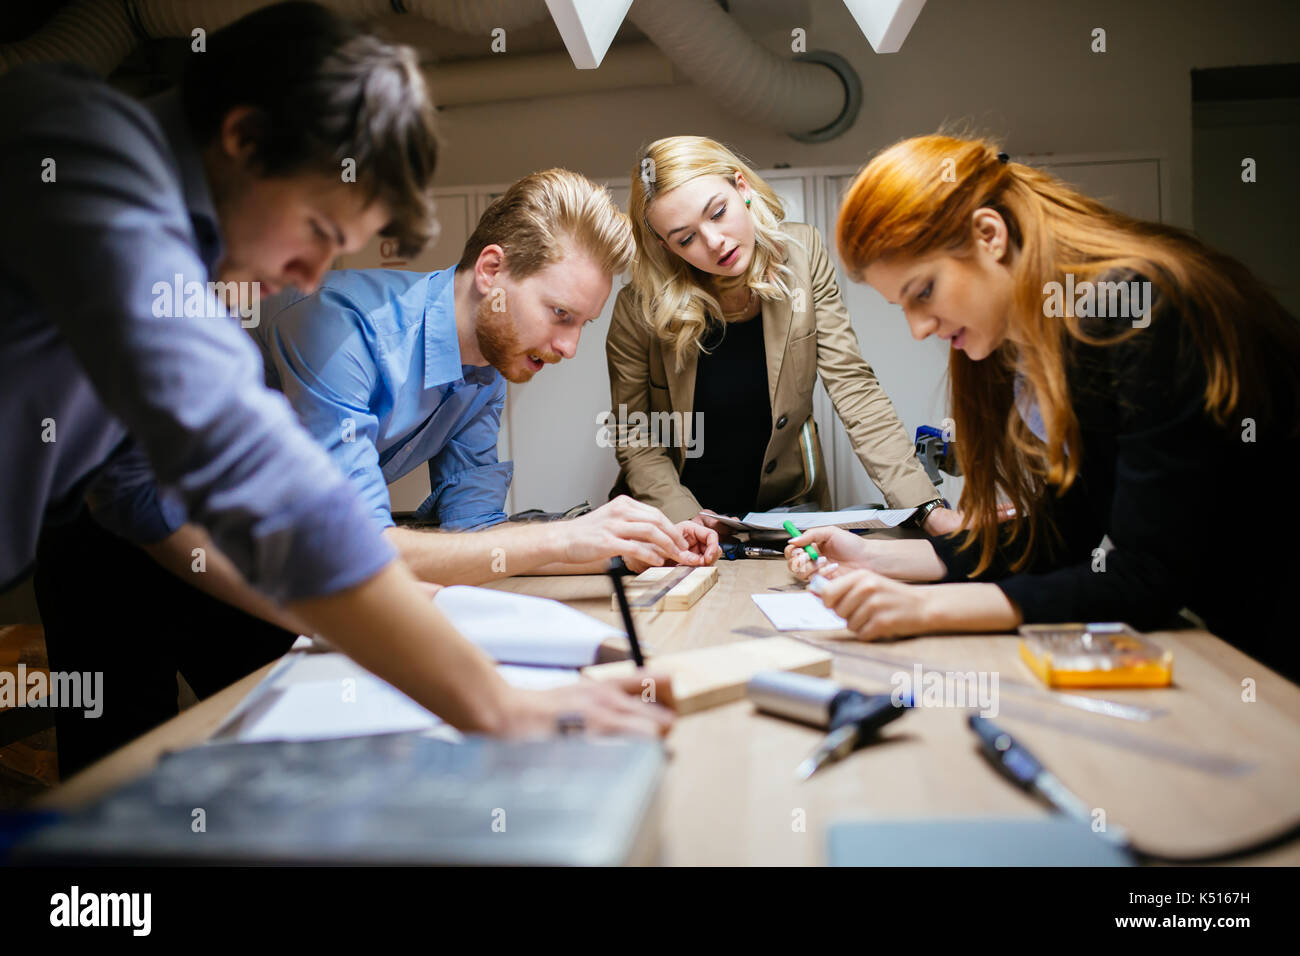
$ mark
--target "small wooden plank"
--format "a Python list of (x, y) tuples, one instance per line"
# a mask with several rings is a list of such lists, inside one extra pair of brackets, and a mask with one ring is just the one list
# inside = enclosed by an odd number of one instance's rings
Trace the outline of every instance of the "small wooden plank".
[[(685, 578), (653, 604), (631, 607), (632, 612), (649, 611), (688, 610), (717, 582), (718, 570), (716, 566), (693, 568)], [(663, 586), (660, 582), (681, 568), (673, 566), (649, 569), (624, 583), (628, 600), (634, 602), (641, 596), (652, 594), (656, 589)], [(611, 594), (611, 610), (618, 611), (617, 595)]]
[(690, 608), (708, 591), (713, 587), (717, 580), (719, 569), (715, 566), (694, 568), (686, 579), (669, 591), (662, 602), (663, 610), (685, 610)]
[[(659, 674), (668, 674), (672, 679), (672, 701), (678, 714), (693, 713), (744, 698), (747, 683), (756, 672), (768, 670), (781, 670), (828, 677), (832, 670), (832, 657), (828, 652), (788, 638), (776, 636), (654, 656), (647, 664), (647, 670)], [(630, 660), (587, 667), (581, 671), (586, 676), (598, 679), (610, 679), (630, 676), (636, 672)]]

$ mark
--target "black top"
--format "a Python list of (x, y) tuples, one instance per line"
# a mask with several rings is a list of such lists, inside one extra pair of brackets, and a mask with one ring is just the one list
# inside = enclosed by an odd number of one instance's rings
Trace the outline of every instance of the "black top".
[(771, 437), (772, 422), (761, 311), (754, 319), (726, 324), (712, 321), (701, 342), (707, 351), (699, 354), (694, 387), (694, 407), (697, 434), (701, 435), (699, 458), (686, 458), (680, 481), (704, 507), (722, 514), (741, 516), (755, 510), (766, 450)]
[[(1052, 555), (1039, 554), (1025, 572), (1011, 575), (1005, 553), (977, 580), (994, 581), (1022, 609), (1026, 623), (1124, 621), (1143, 631), (1172, 625), (1184, 606), (1198, 615), (1212, 632), (1294, 679), (1299, 674), (1294, 591), (1300, 581), (1300, 553), (1293, 544), (1300, 525), (1294, 505), (1282, 497), (1284, 486), (1300, 465), (1300, 440), (1287, 434), (1296, 423), (1287, 420), (1267, 427), (1249, 408), (1239, 407), (1221, 427), (1204, 412), (1205, 371), (1186, 324), (1176, 312), (1162, 312), (1125, 344), (1091, 346), (1071, 339), (1069, 389), (1082, 434), (1078, 477), (1063, 497), (1044, 501), (1062, 540)], [(949, 570), (947, 581), (962, 581), (978, 561), (978, 545), (957, 555), (954, 539), (931, 538)], [(1287, 395), (1295, 385), (1280, 348), (1270, 368), (1244, 369), (1244, 375), (1266, 377), (1274, 394)], [(1107, 534), (1115, 547), (1095, 572), (1093, 553)], [(1251, 442), (1243, 421), (1253, 416), (1257, 425)], [(1023, 537), (1009, 554), (1019, 554)]]

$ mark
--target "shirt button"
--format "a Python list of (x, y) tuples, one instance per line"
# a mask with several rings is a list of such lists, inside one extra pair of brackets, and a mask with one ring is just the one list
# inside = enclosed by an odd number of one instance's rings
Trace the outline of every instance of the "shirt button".
[(764, 470), (765, 474), (771, 474), (775, 470), (777, 463), (775, 460), (772, 460), (767, 463)]
[(776, 421), (776, 428), (779, 429), (783, 428), (787, 424), (788, 420), (787, 416), (783, 415)]

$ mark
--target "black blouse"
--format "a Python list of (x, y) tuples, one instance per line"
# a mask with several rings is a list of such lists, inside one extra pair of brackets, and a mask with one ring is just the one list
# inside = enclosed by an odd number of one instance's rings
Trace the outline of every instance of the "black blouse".
[[(1294, 589), (1300, 586), (1300, 551), (1292, 544), (1300, 527), (1295, 506), (1283, 498), (1283, 485), (1300, 467), (1300, 444), (1289, 421), (1268, 425), (1243, 406), (1222, 427), (1203, 410), (1207, 376), (1184, 320), (1170, 310), (1156, 315), (1149, 326), (1124, 343), (1098, 346), (1072, 341), (1068, 383), (1082, 436), (1078, 477), (1064, 496), (1043, 502), (1061, 536), (1051, 555), (1042, 549), (1025, 572), (1012, 574), (1004, 551), (978, 580), (995, 582), (1022, 610), (1026, 623), (1119, 620), (1145, 631), (1169, 627), (1184, 606), (1198, 615), (1212, 632), (1294, 679), (1299, 675)], [(949, 569), (946, 581), (963, 581), (978, 561), (978, 544), (958, 555), (955, 538), (930, 539)], [(1280, 356), (1269, 368), (1245, 369), (1244, 375), (1264, 376), (1275, 395), (1295, 389), (1295, 373)], [(1106, 534), (1114, 546), (1101, 566), (1092, 556)], [(1253, 437), (1245, 418), (1256, 418)]]
[(694, 390), (694, 413), (703, 418), (703, 437), (700, 457), (686, 459), (680, 480), (702, 506), (723, 514), (742, 516), (755, 509), (772, 423), (762, 313), (754, 318), (729, 324), (712, 321), (701, 344), (707, 349), (698, 356)]

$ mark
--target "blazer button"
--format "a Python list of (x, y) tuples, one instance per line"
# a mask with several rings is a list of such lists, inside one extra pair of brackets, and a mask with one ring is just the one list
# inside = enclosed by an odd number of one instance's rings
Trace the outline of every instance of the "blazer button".
[(782, 415), (776, 422), (776, 428), (779, 429), (784, 428), (788, 421), (788, 417), (786, 415)]
[(775, 470), (777, 463), (775, 460), (772, 460), (767, 463), (764, 470), (765, 474), (771, 474)]

